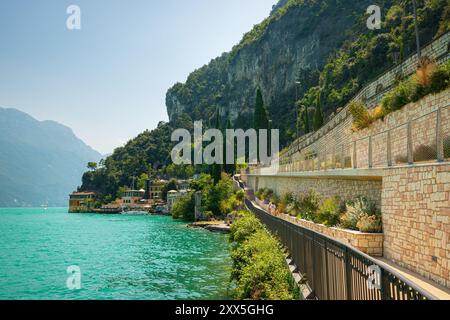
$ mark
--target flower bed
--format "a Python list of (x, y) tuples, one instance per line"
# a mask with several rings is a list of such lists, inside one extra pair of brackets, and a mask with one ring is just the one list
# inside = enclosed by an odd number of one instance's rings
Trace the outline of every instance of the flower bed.
[(284, 213), (280, 213), (272, 206), (256, 198), (255, 201), (259, 206), (271, 214), (297, 225), (320, 233), (338, 240), (351, 246), (365, 253), (375, 257), (379, 257), (383, 256), (383, 233), (366, 233), (358, 231), (343, 229), (335, 227), (328, 227), (322, 224), (318, 224), (307, 220), (297, 218)]

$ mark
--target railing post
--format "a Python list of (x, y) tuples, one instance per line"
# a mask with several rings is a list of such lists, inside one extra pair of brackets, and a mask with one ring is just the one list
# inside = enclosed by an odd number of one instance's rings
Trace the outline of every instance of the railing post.
[(368, 153), (368, 164), (369, 168), (372, 168), (373, 167), (372, 148), (372, 136), (369, 136), (369, 140)]
[(344, 144), (342, 144), (341, 149), (341, 169), (345, 169), (345, 148)]
[(380, 274), (381, 279), (380, 283), (381, 289), (380, 287), (381, 295), (381, 300), (390, 300), (390, 285), (386, 275), (386, 273), (382, 267), (381, 269), (381, 276)]
[(437, 156), (437, 161), (439, 162), (443, 162), (444, 160), (444, 151), (442, 130), (442, 126), (441, 122), (442, 122), (441, 108), (437, 108), (436, 127), (436, 136)]
[(350, 257), (347, 246), (346, 248), (345, 246), (345, 253), (344, 257), (345, 263), (346, 285), (346, 292), (347, 300), (351, 301), (352, 299), (352, 273)]
[(412, 134), (412, 128), (411, 121), (408, 121), (407, 128), (407, 152), (408, 164), (411, 165), (414, 163), (413, 147)]
[(334, 146), (333, 159), (333, 169), (335, 170), (337, 167), (337, 145)]
[(356, 169), (357, 169), (357, 153), (356, 148), (357, 144), (355, 140), (353, 143), (353, 168)]
[(387, 164), (390, 168), (393, 165), (392, 160), (392, 155), (391, 134), (391, 130), (388, 130), (387, 135)]
[(330, 299), (329, 284), (328, 267), (328, 248), (327, 241), (325, 238), (324, 242), (325, 258), (325, 272), (326, 290), (326, 295), (328, 301)]

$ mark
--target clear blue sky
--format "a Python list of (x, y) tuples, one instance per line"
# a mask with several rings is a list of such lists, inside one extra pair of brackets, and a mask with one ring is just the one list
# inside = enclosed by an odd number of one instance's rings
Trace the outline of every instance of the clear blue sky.
[[(1, 0), (0, 5), (0, 106), (17, 108), (41, 120), (54, 120), (71, 127), (80, 138), (102, 153), (108, 153), (145, 129), (153, 129), (160, 120), (167, 120), (165, 104), (165, 91), (178, 81), (184, 82), (189, 73), (222, 53), (231, 49), (252, 26), (266, 17), (276, 0), (72, 0)], [(70, 31), (66, 29), (66, 8), (72, 4), (80, 5), (82, 13), (82, 30)]]

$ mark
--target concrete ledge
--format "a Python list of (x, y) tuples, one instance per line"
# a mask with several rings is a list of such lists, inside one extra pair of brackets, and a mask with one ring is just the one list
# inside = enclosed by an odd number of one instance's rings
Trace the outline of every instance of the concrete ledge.
[(359, 180), (382, 180), (383, 174), (384, 169), (380, 169), (341, 169), (322, 171), (295, 172), (282, 172), (274, 174), (246, 174), (246, 176), (251, 177), (275, 177), (273, 178), (282, 177), (300, 178), (317, 179), (333, 179), (340, 178), (338, 179)]

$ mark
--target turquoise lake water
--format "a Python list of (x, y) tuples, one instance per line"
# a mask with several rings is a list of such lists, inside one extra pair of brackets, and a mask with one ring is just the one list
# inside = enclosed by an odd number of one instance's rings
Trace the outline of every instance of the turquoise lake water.
[[(185, 223), (175, 221), (170, 217), (119, 215), (68, 214), (66, 209), (38, 209), (0, 209), (0, 299), (170, 299), (226, 299), (231, 264), (228, 249), (227, 236), (213, 233), (203, 230), (187, 228)], [(69, 276), (66, 269), (70, 266), (78, 266), (81, 271), (81, 289), (76, 291), (67, 289), (66, 281)]]

